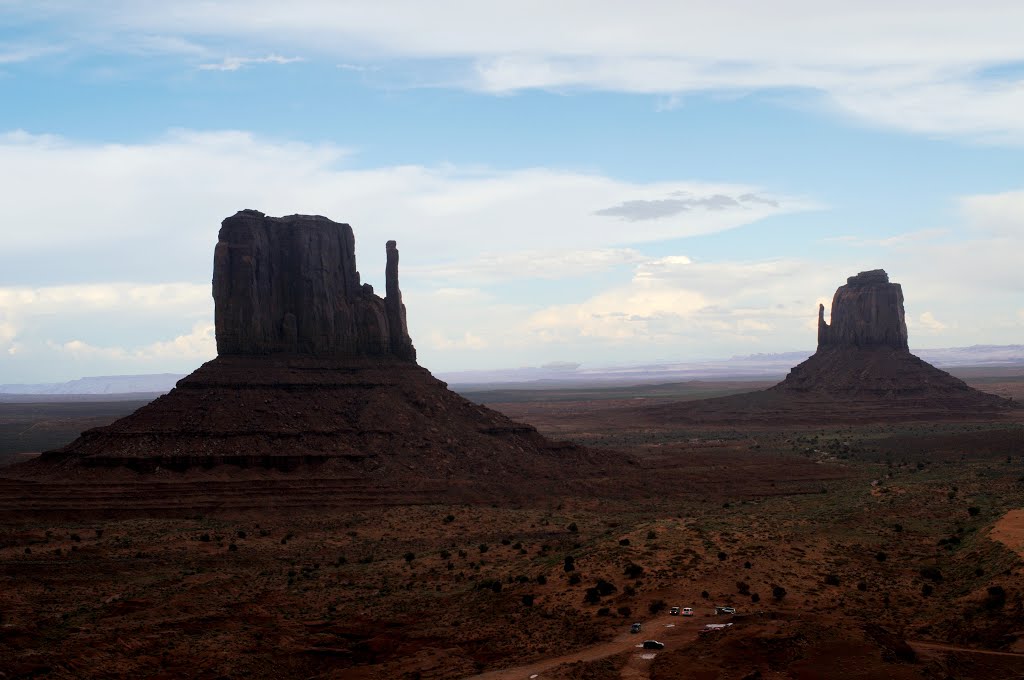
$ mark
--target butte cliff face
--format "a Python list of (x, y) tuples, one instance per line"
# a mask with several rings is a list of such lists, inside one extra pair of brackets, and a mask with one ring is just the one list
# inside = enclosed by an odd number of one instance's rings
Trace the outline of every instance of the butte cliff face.
[[(260, 494), (271, 495), (276, 506), (314, 502), (326, 505), (519, 498), (554, 492), (581, 479), (607, 479), (606, 469), (623, 464), (612, 455), (550, 441), (532, 428), (458, 396), (416, 363), (398, 280), (398, 251), (394, 240), (386, 243), (385, 298), (378, 297), (361, 279), (355, 265), (353, 229), (320, 216), (269, 217), (248, 209), (223, 221), (215, 251), (213, 285), (218, 356), (178, 382), (174, 390), (111, 425), (86, 431), (72, 443), (11, 471), (26, 478), (94, 480), (106, 483), (132, 474), (133, 484), (179, 480), (173, 492), (162, 486), (147, 495), (126, 486), (127, 505), (154, 509), (185, 508), (183, 479), (212, 474), (225, 484), (270, 475), (288, 487), (249, 487), (207, 500), (225, 508), (260, 503)], [(68, 508), (88, 501), (61, 495)]]
[(836, 290), (831, 306), (831, 324), (824, 322), (824, 305), (819, 305), (818, 334), (818, 350), (834, 347), (866, 348), (871, 347), (887, 347), (897, 350), (909, 351), (903, 293), (900, 284), (889, 282), (888, 274), (883, 270), (871, 270), (848, 278), (847, 283)]
[(386, 297), (381, 299), (369, 284), (361, 284), (355, 258), (355, 239), (351, 227), (320, 216), (293, 215), (281, 218), (268, 217), (258, 211), (244, 210), (223, 221), (214, 255), (213, 290), (217, 347), (219, 356), (282, 353), (323, 356), (389, 355), (415, 362), (416, 354), (408, 330), (398, 282), (398, 253), (395, 241), (387, 242)]

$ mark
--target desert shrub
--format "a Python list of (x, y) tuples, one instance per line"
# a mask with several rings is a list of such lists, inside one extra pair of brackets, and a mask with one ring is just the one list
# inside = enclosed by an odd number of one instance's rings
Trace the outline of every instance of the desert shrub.
[(701, 592), (701, 595), (702, 599), (709, 599), (710, 596), (708, 591), (705, 590)]
[(622, 546), (629, 546), (630, 544), (630, 539), (626, 538), (624, 538), (619, 540), (619, 545)]
[(649, 613), (653, 615), (657, 614), (667, 608), (667, 603), (662, 599), (657, 599), (650, 602), (648, 606)]
[(717, 553), (717, 556), (718, 560), (722, 561), (726, 560), (728, 556), (725, 552), (721, 551)]
[(610, 607), (602, 607), (597, 610), (596, 615), (604, 617), (610, 616), (611, 612)]
[(575, 570), (574, 557), (568, 554), (564, 559), (563, 568), (565, 572), (570, 572)]
[(520, 542), (516, 542), (512, 547), (513, 549), (518, 550), (522, 550), (523, 548), (522, 543)]
[(938, 583), (943, 581), (943, 576), (940, 570), (935, 567), (922, 567), (919, 571), (921, 577), (928, 580)]
[(485, 543), (481, 543), (480, 545), (479, 543), (478, 549), (481, 554), (485, 553), (489, 550), (489, 546)]
[(840, 580), (838, 576), (834, 574), (829, 574), (824, 577), (824, 582), (826, 585), (837, 586), (840, 584)]
[(447, 516), (442, 519), (443, 523), (447, 524), (451, 523), (455, 521), (455, 516), (451, 514), (448, 514)]
[(511, 544), (511, 539), (507, 538), (503, 538), (501, 541), (502, 545), (507, 546)]
[(567, 528), (569, 532), (573, 533), (577, 533), (579, 530), (577, 524), (573, 522), (569, 524)]
[(468, 553), (464, 550), (460, 549), (458, 552), (459, 557), (464, 559), (468, 557)]
[(928, 597), (934, 592), (934, 587), (930, 584), (926, 583), (922, 585), (921, 592), (922, 596)]
[(347, 559), (343, 554), (336, 559), (335, 564), (337, 566), (341, 566), (347, 564)]
[(204, 533), (200, 535), (199, 540), (202, 542), (208, 542), (212, 539), (208, 533)]
[(644, 568), (640, 565), (631, 562), (625, 567), (624, 574), (628, 577), (632, 579), (636, 579), (640, 577), (644, 572)]
[(881, 563), (886, 561), (888, 556), (887, 553), (883, 552), (884, 551), (880, 551), (876, 553), (875, 557), (877, 561)]
[(603, 579), (598, 579), (595, 587), (601, 596), (607, 596), (617, 591), (617, 587), (613, 584)]
[(578, 572), (573, 572), (570, 576), (568, 581), (569, 585), (577, 585), (581, 582), (582, 578)]
[(411, 552), (406, 552), (403, 556), (404, 560), (408, 563), (410, 563), (415, 559), (415, 555), (414, 553), (410, 551)]
[(631, 607), (625, 606), (620, 606), (617, 610), (618, 614), (623, 617), (630, 617), (632, 613)]
[(534, 605), (535, 595), (531, 594), (524, 594), (521, 599), (523, 606), (530, 607)]
[(975, 517), (980, 514), (981, 510), (980, 507), (975, 506), (971, 506), (967, 508), (968, 513), (971, 517)]
[(104, 531), (102, 528), (99, 528), (95, 529), (95, 535), (96, 539), (100, 539), (103, 535)]
[(646, 535), (647, 540), (654, 540), (657, 536), (656, 532), (653, 530), (649, 530)]
[(975, 569), (974, 573), (976, 577), (980, 577), (984, 575), (985, 572), (983, 568), (979, 567)]
[(757, 593), (752, 593), (750, 596), (751, 602), (756, 603), (760, 601), (760, 595)]
[(440, 550), (439, 555), (442, 560), (446, 560), (450, 559), (451, 555), (451, 553), (447, 550)]
[(238, 546), (234, 543), (233, 542), (228, 545), (228, 550), (231, 551), (236, 551), (238, 550)]
[(265, 537), (269, 536), (270, 532), (269, 530), (265, 529), (260, 529), (259, 533), (260, 537)]
[(772, 595), (775, 600), (780, 601), (786, 597), (787, 593), (786, 588), (775, 584), (772, 588)]
[(536, 576), (536, 581), (538, 585), (542, 585), (546, 584), (547, 580), (546, 576), (543, 574)]
[(745, 561), (743, 567), (746, 569), (750, 569), (753, 567), (752, 566), (751, 562), (747, 561)]
[(750, 591), (750, 585), (743, 581), (737, 581), (736, 584), (737, 591), (742, 595), (748, 595)]
[(628, 585), (623, 588), (623, 594), (628, 597), (636, 596), (636, 590), (632, 585)]
[(529, 583), (530, 579), (529, 577), (523, 574), (521, 574), (515, 577), (515, 581), (522, 584)]
[(897, 523), (893, 525), (893, 530), (898, 533), (903, 531), (903, 527), (902, 524)]
[(589, 587), (586, 591), (583, 599), (585, 603), (592, 604), (596, 604), (600, 602), (600, 594), (596, 587)]
[(866, 581), (862, 580), (860, 581), (859, 581), (857, 585), (857, 589), (862, 592), (865, 592), (867, 589), (867, 585)]
[(992, 586), (987, 589), (987, 596), (983, 603), (984, 607), (989, 610), (993, 610), (1002, 609), (1006, 602), (1006, 590), (1001, 586)]
[(76, 533), (72, 533), (69, 537), (72, 541), (76, 542), (80, 542), (82, 540), (81, 539), (80, 535)]
[(480, 581), (479, 581), (475, 587), (478, 590), (491, 590), (495, 593), (501, 593), (503, 585), (499, 579), (485, 579)]

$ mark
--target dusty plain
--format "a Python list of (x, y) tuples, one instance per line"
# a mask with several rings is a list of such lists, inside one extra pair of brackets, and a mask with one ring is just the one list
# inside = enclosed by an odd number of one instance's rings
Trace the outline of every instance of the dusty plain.
[[(0, 526), (0, 678), (464, 678), (606, 679), (617, 678), (1024, 678), (1024, 520), (1024, 418), (1019, 414), (988, 422), (805, 423), (798, 426), (636, 427), (633, 411), (639, 401), (686, 399), (686, 388), (468, 395), (554, 437), (621, 452), (625, 462), (596, 496), (538, 495), (512, 504), (497, 498), (469, 504), (410, 504), (340, 508), (309, 494), (308, 502), (165, 517), (133, 513), (61, 517), (6, 514)], [(26, 419), (26, 405), (0, 405), (0, 424), (40, 432), (68, 426), (65, 414), (40, 410)], [(1023, 400), (1024, 377), (984, 371), (966, 378), (974, 387)], [(699, 634), (705, 623), (734, 623), (716, 634)], [(696, 609), (693, 618), (668, 615), (671, 605)], [(90, 425), (124, 414), (85, 413)], [(664, 642), (663, 651), (637, 648), (645, 638)], [(714, 605), (735, 607), (736, 615), (714, 615)], [(641, 634), (627, 632), (632, 622), (642, 623)]]

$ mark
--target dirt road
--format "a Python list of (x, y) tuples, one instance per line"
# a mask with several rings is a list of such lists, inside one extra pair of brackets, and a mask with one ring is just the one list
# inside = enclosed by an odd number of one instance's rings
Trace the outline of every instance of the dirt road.
[(995, 524), (990, 533), (990, 538), (1001, 542), (1019, 555), (1024, 556), (1024, 509), (1017, 509), (1008, 512)]
[(642, 631), (637, 634), (628, 633), (628, 625), (623, 625), (624, 631), (612, 640), (564, 655), (537, 661), (521, 666), (504, 669), (473, 676), (473, 680), (545, 680), (545, 674), (561, 664), (593, 661), (628, 651), (634, 651), (622, 672), (622, 678), (637, 679), (649, 678), (649, 666), (658, 651), (642, 649), (642, 641), (652, 639), (665, 643), (665, 650), (676, 648), (689, 643), (697, 638), (698, 631), (707, 622), (703, 617), (685, 618), (676, 616), (664, 615), (644, 622)]

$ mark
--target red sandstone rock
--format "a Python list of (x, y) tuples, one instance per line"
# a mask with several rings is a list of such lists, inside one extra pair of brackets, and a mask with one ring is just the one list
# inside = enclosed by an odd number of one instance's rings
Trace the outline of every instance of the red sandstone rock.
[(847, 284), (839, 287), (834, 295), (831, 310), (831, 324), (824, 322), (824, 306), (819, 304), (818, 343), (819, 350), (829, 347), (889, 347), (899, 350), (908, 350), (908, 338), (903, 301), (903, 292), (899, 283), (890, 283), (886, 272), (880, 269), (860, 273), (847, 279)]
[(256, 210), (243, 210), (223, 221), (214, 255), (213, 289), (218, 355), (265, 354), (279, 352), (322, 356), (391, 355), (414, 362), (416, 354), (408, 333), (398, 280), (398, 251), (394, 241), (387, 242), (387, 297), (381, 300), (369, 285), (361, 285), (355, 259), (354, 236), (351, 227), (320, 216), (294, 215), (281, 218), (268, 217)]

